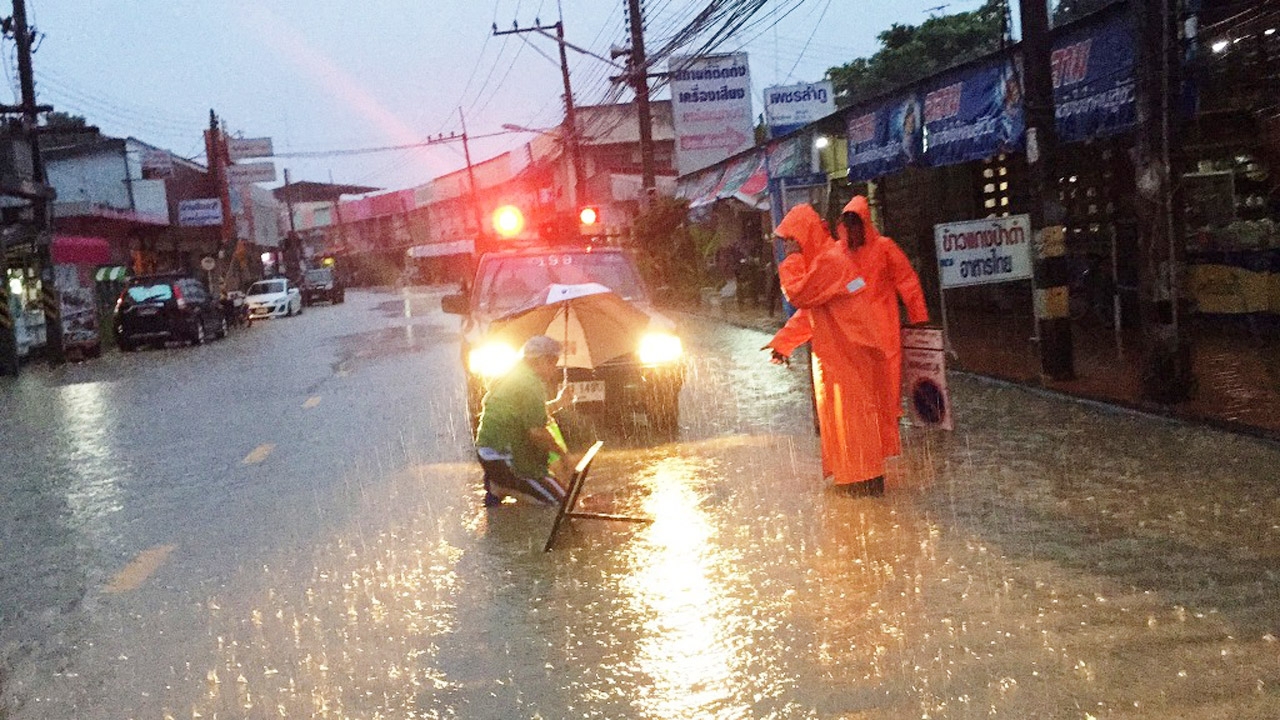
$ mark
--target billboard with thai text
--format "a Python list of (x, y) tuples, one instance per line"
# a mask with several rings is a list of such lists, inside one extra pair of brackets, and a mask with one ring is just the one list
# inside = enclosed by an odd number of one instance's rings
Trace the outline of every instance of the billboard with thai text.
[(1127, 13), (1115, 13), (1098, 23), (1074, 28), (1055, 40), (1051, 55), (1051, 63), (1057, 132), (1062, 142), (1073, 142), (1111, 135), (1131, 129), (1136, 124), (1135, 67), (1135, 38), (1132, 22)]
[(696, 57), (673, 57), (669, 62), (677, 172), (684, 175), (717, 163), (754, 145), (754, 128), (748, 56), (745, 52), (723, 55)]

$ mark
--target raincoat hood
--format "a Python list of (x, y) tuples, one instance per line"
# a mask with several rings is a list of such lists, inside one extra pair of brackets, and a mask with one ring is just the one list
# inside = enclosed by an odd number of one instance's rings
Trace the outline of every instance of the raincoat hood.
[(856, 195), (842, 208), (842, 214), (847, 213), (853, 213), (857, 215), (861, 218), (864, 230), (865, 243), (870, 244), (879, 239), (879, 234), (871, 220), (871, 216), (869, 203), (866, 197), (861, 195)]
[(823, 221), (815, 209), (810, 204), (801, 204), (791, 209), (775, 229), (774, 234), (781, 237), (796, 240), (807, 262), (813, 260), (832, 239)]

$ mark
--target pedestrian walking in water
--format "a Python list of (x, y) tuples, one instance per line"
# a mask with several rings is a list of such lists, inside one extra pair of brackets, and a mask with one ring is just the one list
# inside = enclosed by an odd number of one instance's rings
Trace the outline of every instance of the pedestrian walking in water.
[(812, 342), (814, 382), (825, 475), (832, 477), (835, 484), (854, 494), (883, 494), (885, 458), (900, 454), (898, 426), (901, 413), (901, 361), (898, 298), (907, 305), (909, 323), (927, 323), (928, 315), (918, 277), (900, 248), (889, 238), (879, 235), (870, 221), (868, 202), (860, 195), (845, 206), (834, 239), (812, 206), (800, 205), (790, 211), (774, 232), (783, 239), (787, 256), (778, 268), (781, 290), (798, 310), (767, 346), (776, 362), (784, 362), (801, 343)]

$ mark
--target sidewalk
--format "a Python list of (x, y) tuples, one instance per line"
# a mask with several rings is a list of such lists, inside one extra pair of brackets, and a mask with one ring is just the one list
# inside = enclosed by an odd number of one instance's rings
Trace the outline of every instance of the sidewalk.
[[(1201, 328), (1195, 337), (1193, 363), (1199, 387), (1193, 400), (1174, 406), (1162, 406), (1142, 400), (1140, 392), (1140, 338), (1126, 337), (1123, 358), (1117, 358), (1109, 335), (1075, 333), (1077, 379), (1063, 382), (1046, 381), (1040, 377), (1029, 318), (1024, 329), (1010, 323), (984, 322), (958, 315), (952, 318), (951, 337), (957, 356), (950, 361), (950, 369), (1078, 399), (1094, 401), (1271, 440), (1280, 440), (1280, 348), (1261, 343), (1244, 344), (1230, 334), (1230, 328)], [(782, 326), (782, 319), (758, 307), (739, 307), (732, 299), (700, 305), (672, 309), (771, 334)]]

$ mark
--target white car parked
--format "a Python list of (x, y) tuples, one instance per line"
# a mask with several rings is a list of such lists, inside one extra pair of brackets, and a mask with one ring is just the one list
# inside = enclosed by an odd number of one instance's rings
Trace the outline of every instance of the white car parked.
[(255, 282), (248, 290), (245, 300), (249, 307), (249, 316), (251, 320), (298, 315), (304, 311), (300, 289), (284, 278), (274, 278)]

